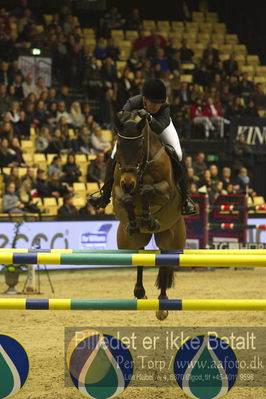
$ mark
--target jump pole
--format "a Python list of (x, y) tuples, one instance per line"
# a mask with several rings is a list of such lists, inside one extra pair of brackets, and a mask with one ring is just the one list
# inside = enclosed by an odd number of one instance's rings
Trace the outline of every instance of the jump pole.
[(153, 267), (158, 266), (201, 267), (266, 267), (266, 255), (257, 256), (249, 255), (242, 256), (234, 255), (224, 255), (220, 254), (210, 255), (167, 254), (114, 254), (106, 253), (102, 254), (94, 253), (74, 253), (70, 254), (58, 253), (6, 253), (2, 252), (0, 255), (0, 264), (41, 264), (64, 265), (109, 265), (114, 266), (118, 265), (127, 266), (149, 266)]
[(112, 250), (86, 250), (64, 249), (27, 249), (23, 248), (19, 249), (15, 248), (0, 248), (0, 255), (2, 252), (7, 253), (45, 253), (68, 254), (75, 254), (79, 253), (84, 254), (172, 254), (203, 255), (213, 255), (217, 254), (230, 255), (266, 255), (266, 249), (201, 249), (169, 250), (120, 250), (116, 249)]
[(6, 299), (0, 298), (0, 310), (107, 310), (111, 311), (120, 310), (146, 311), (150, 310), (189, 311), (266, 311), (266, 300), (254, 299), (249, 300), (233, 299), (204, 299), (202, 300), (194, 299), (152, 300), (121, 299), (117, 300), (100, 299)]

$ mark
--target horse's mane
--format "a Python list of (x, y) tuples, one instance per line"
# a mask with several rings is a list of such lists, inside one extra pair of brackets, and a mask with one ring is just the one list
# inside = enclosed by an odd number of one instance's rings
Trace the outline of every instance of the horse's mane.
[[(129, 121), (129, 120), (138, 122), (140, 119), (139, 115), (138, 114), (138, 110), (134, 110), (132, 111), (122, 111), (118, 113), (118, 117), (121, 122), (124, 123)], [(137, 116), (138, 118), (139, 119), (135, 120)]]

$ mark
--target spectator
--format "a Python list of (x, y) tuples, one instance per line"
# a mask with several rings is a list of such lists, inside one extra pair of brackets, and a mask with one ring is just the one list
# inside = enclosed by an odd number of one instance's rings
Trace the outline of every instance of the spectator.
[(209, 117), (211, 122), (217, 129), (220, 138), (224, 138), (224, 124), (228, 124), (231, 122), (230, 121), (222, 117), (222, 110), (215, 105), (214, 106), (213, 99), (210, 97), (207, 98), (207, 103), (204, 108), (203, 111), (203, 116)]
[(239, 84), (239, 94), (242, 98), (246, 99), (249, 98), (254, 88), (253, 82), (249, 79), (249, 76), (247, 72), (246, 72), (242, 74), (242, 79)]
[(198, 184), (199, 188), (200, 188), (204, 186), (206, 187), (207, 194), (208, 193), (211, 191), (212, 187), (212, 183), (211, 174), (209, 170), (207, 168), (202, 174), (200, 177), (199, 183)]
[(95, 59), (101, 60), (105, 59), (107, 55), (107, 46), (106, 39), (102, 37), (101, 37), (97, 39), (96, 45), (94, 51), (94, 56), (97, 58)]
[(217, 166), (215, 164), (211, 164), (209, 168), (211, 177), (212, 185), (218, 182), (219, 180), (219, 172)]
[[(14, 130), (12, 124), (8, 121), (3, 121), (0, 127), (0, 138), (7, 138), (10, 143), (14, 135)], [(9, 116), (8, 117), (9, 119)]]
[(137, 94), (137, 89), (131, 76), (130, 77), (130, 72), (129, 68), (125, 68), (122, 74), (122, 77), (118, 80), (117, 95), (117, 104), (119, 109), (121, 109), (128, 98), (133, 96)]
[(51, 173), (57, 172), (60, 178), (62, 177), (63, 173), (61, 165), (61, 157), (57, 155), (56, 157), (55, 155), (52, 161), (51, 165), (49, 165), (48, 170), (48, 176), (50, 176), (53, 174)]
[(244, 105), (244, 100), (240, 97), (235, 97), (233, 101), (234, 102), (229, 102), (227, 109), (226, 114), (229, 119), (236, 118), (240, 118), (243, 116), (244, 112), (244, 108), (243, 103)]
[(142, 70), (143, 66), (143, 64), (140, 53), (136, 50), (133, 49), (131, 52), (129, 59), (127, 61), (127, 65), (131, 72), (135, 73), (136, 71), (141, 70)]
[(16, 188), (15, 190), (16, 192), (19, 188), (21, 184), (21, 179), (19, 177), (18, 172), (18, 168), (16, 167), (12, 167), (9, 175), (5, 174), (4, 177), (4, 181), (5, 185), (9, 184), (10, 183), (14, 183)]
[(23, 152), (19, 143), (19, 141), (17, 137), (13, 137), (11, 141), (11, 145), (10, 148), (12, 151), (14, 155), (14, 159), (16, 164), (21, 167), (25, 167), (27, 166), (24, 160), (23, 156)]
[(152, 28), (151, 30), (151, 34), (150, 35), (146, 37), (146, 47), (149, 48), (155, 45), (155, 43), (158, 43), (158, 46), (164, 48), (167, 46), (167, 42), (166, 40), (159, 32), (156, 28)]
[(47, 180), (45, 176), (45, 172), (43, 169), (39, 168), (37, 169), (36, 188), (36, 189), (38, 193), (38, 197), (42, 198), (49, 197), (50, 195), (50, 191), (49, 189)]
[(57, 122), (57, 103), (55, 102), (51, 102), (53, 103), (50, 103), (47, 111), (46, 112), (46, 124), (50, 126), (51, 127), (55, 127)]
[(188, 89), (188, 84), (185, 82), (181, 82), (180, 89), (174, 91), (174, 95), (177, 97), (180, 97), (182, 105), (187, 105), (191, 104), (191, 95)]
[(231, 175), (231, 168), (227, 167), (224, 167), (222, 170), (222, 176), (221, 181), (223, 182), (223, 186), (227, 191), (227, 186), (231, 184), (232, 184)]
[(50, 141), (49, 146), (47, 149), (47, 153), (53, 153), (51, 154), (57, 153), (55, 154), (65, 153), (69, 151), (66, 148), (66, 141), (64, 137), (60, 128), (56, 128), (52, 136)]
[(234, 161), (234, 169), (239, 171), (241, 167), (245, 167), (251, 170), (254, 166), (254, 162), (253, 151), (250, 145), (246, 142), (246, 137), (242, 134), (237, 137), (235, 144), (233, 145)]
[(24, 208), (24, 204), (20, 201), (18, 196), (16, 193), (16, 187), (14, 183), (10, 182), (8, 184), (6, 188), (6, 192), (3, 197), (3, 212), (6, 213), (23, 213)]
[(0, 167), (16, 167), (15, 158), (14, 154), (9, 147), (8, 140), (7, 138), (3, 138), (1, 139), (0, 150)]
[(87, 65), (85, 66), (84, 79), (84, 85), (86, 85), (88, 97), (90, 98), (99, 99), (101, 94), (101, 89), (103, 85), (101, 72), (100, 69), (97, 64), (97, 58), (93, 55), (88, 61)]
[(224, 190), (223, 185), (224, 184), (220, 181), (218, 181), (212, 188), (209, 193), (209, 197), (211, 205), (220, 195), (224, 195), (227, 194), (226, 190)]
[(203, 52), (203, 61), (206, 61), (209, 55), (211, 55), (212, 56), (215, 63), (219, 62), (219, 51), (213, 47), (213, 43), (209, 42), (205, 50)]
[(205, 116), (203, 116), (203, 111), (202, 100), (198, 97), (195, 102), (195, 104), (190, 105), (190, 116), (192, 121), (195, 126), (199, 125), (204, 127), (205, 134), (205, 138), (209, 138), (209, 134), (210, 130), (212, 131), (215, 129), (209, 117)]
[(79, 151), (82, 153), (87, 155), (91, 153), (91, 138), (90, 131), (87, 125), (83, 125), (78, 135), (78, 141), (77, 139)]
[(7, 62), (3, 61), (2, 61), (0, 69), (0, 84), (7, 86), (9, 86), (12, 82), (9, 70), (9, 64)]
[(229, 59), (224, 61), (223, 64), (224, 69), (226, 73), (226, 75), (230, 75), (228, 76), (234, 75), (238, 72), (239, 68), (238, 67), (238, 63), (235, 58), (235, 54), (233, 53), (232, 53), (229, 58)]
[(37, 88), (33, 80), (33, 76), (30, 72), (29, 75), (28, 73), (25, 80), (22, 84), (23, 95), (26, 99), (30, 93), (35, 93), (33, 94), (37, 95)]
[(131, 30), (135, 31), (140, 29), (142, 26), (142, 20), (139, 9), (138, 8), (134, 8), (131, 12), (126, 19), (124, 26), (124, 29), (127, 30)]
[(91, 135), (91, 144), (93, 149), (96, 153), (100, 151), (104, 151), (110, 148), (110, 144), (106, 139), (102, 133), (102, 131), (100, 127), (95, 127)]
[(97, 155), (95, 160), (91, 162), (88, 166), (87, 173), (87, 181), (90, 182), (94, 182), (98, 183), (99, 187), (103, 184), (105, 178), (106, 164), (104, 158), (104, 153), (100, 151)]
[(159, 48), (156, 53), (156, 56), (152, 58), (152, 66), (155, 67), (155, 65), (159, 64), (161, 67), (161, 71), (164, 73), (169, 71), (169, 65), (167, 57), (165, 56), (164, 49), (160, 48)]
[(113, 38), (109, 38), (107, 41), (106, 50), (106, 58), (110, 58), (114, 61), (120, 60), (119, 59), (120, 51), (119, 47), (115, 44), (115, 42)]
[(248, 173), (247, 168), (243, 167), (242, 167), (239, 172), (236, 179), (235, 184), (235, 185), (238, 189), (238, 193), (242, 194), (246, 194), (248, 191), (250, 184), (250, 178), (248, 175)]
[(77, 209), (73, 204), (73, 199), (74, 195), (71, 193), (64, 195), (63, 205), (58, 209), (58, 214), (59, 216), (70, 217), (78, 217), (79, 215), (79, 213)]
[(22, 76), (20, 75), (15, 75), (12, 84), (15, 89), (15, 96), (16, 100), (22, 100), (23, 98), (23, 93), (22, 80)]
[(63, 167), (63, 172), (64, 174), (63, 181), (67, 183), (71, 186), (72, 186), (74, 182), (78, 182), (81, 175), (81, 172), (75, 161), (75, 157), (73, 154), (69, 154), (67, 157), (67, 161), (65, 165)]
[(104, 16), (103, 20), (103, 24), (106, 29), (106, 33), (109, 37), (110, 33), (110, 30), (115, 29), (122, 29), (123, 25), (123, 20), (121, 15), (119, 12), (117, 7), (112, 7), (110, 11), (107, 12)]
[(36, 152), (39, 153), (46, 153), (51, 141), (51, 138), (50, 133), (48, 128), (44, 126), (41, 129), (38, 133), (36, 137), (35, 142)]
[(45, 81), (45, 79), (43, 77), (39, 76), (37, 80), (36, 87), (36, 95), (37, 99), (39, 99), (41, 95), (42, 92), (46, 90)]
[(187, 44), (187, 40), (183, 39), (181, 42), (181, 46), (179, 50), (180, 56), (180, 62), (183, 63), (193, 63), (192, 59), (194, 55), (194, 52), (189, 48), (188, 48)]
[(258, 111), (256, 106), (253, 100), (249, 99), (247, 102), (246, 107), (245, 107), (243, 112), (243, 116), (248, 117), (259, 117)]
[(145, 56), (146, 54), (147, 45), (147, 41), (145, 36), (144, 31), (143, 29), (139, 29), (138, 32), (138, 37), (133, 43), (133, 48), (134, 50), (138, 50), (141, 54)]
[(49, 177), (47, 183), (49, 195), (50, 196), (57, 198), (58, 198), (68, 193), (71, 193), (73, 190), (73, 188), (68, 186), (68, 184), (66, 183), (62, 183), (61, 178), (60, 180), (60, 175), (57, 171), (53, 171)]
[(45, 122), (47, 117), (44, 101), (40, 100), (39, 100), (35, 108), (34, 114), (34, 118), (38, 127), (42, 127)]
[(192, 167), (193, 165), (195, 175), (200, 177), (207, 168), (207, 166), (205, 162), (205, 154), (202, 152), (198, 152), (200, 153), (197, 153), (195, 160), (192, 164)]
[(199, 181), (199, 177), (194, 174), (194, 168), (192, 167), (188, 167), (187, 169), (188, 179), (190, 186), (193, 183), (197, 185), (198, 186)]
[(198, 188), (196, 184), (195, 183), (191, 183), (190, 186), (190, 193), (191, 195), (195, 195), (199, 194), (198, 192)]
[(10, 105), (10, 101), (9, 97), (7, 93), (7, 86), (3, 85), (0, 84), (0, 116), (1, 118), (2, 114), (6, 113), (9, 111)]
[(58, 106), (58, 108), (56, 118), (56, 119), (58, 123), (61, 117), (65, 117), (67, 125), (72, 123), (72, 119), (70, 114), (67, 112), (66, 105), (64, 101), (59, 101)]
[(114, 90), (110, 88), (111, 89), (107, 89), (105, 93), (103, 98), (100, 103), (99, 117), (99, 121), (104, 128), (110, 128), (110, 129), (114, 128), (115, 115), (118, 110), (117, 103), (115, 97)]
[(112, 89), (117, 81), (117, 72), (114, 60), (112, 58), (108, 57), (103, 61), (103, 64), (101, 70), (102, 77), (105, 85), (106, 86)]
[(24, 209), (26, 212), (35, 213), (40, 213), (40, 210), (38, 206), (38, 202), (39, 202), (38, 198), (36, 198), (37, 195), (36, 186), (34, 187), (33, 181), (29, 179), (25, 179), (22, 183), (19, 189), (19, 197), (21, 201), (24, 205)]
[(85, 118), (81, 110), (80, 102), (76, 101), (72, 103), (72, 104), (70, 112), (70, 117), (75, 128), (79, 128), (84, 125), (85, 119)]
[(93, 215), (93, 216), (97, 214), (95, 209), (93, 207), (89, 202), (90, 201), (87, 201), (85, 206), (81, 208), (80, 207), (79, 214), (82, 216), (89, 216)]

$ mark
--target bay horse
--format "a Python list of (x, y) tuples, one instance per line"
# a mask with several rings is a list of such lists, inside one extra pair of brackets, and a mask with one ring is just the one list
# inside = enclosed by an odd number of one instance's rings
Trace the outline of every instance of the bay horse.
[[(158, 248), (164, 250), (182, 250), (185, 245), (186, 233), (184, 220), (181, 214), (181, 196), (177, 189), (170, 158), (166, 151), (157, 134), (152, 131), (146, 118), (141, 118), (138, 114), (138, 110), (130, 111), (122, 111), (117, 114), (116, 126), (117, 130), (116, 168), (114, 174), (114, 182), (112, 192), (115, 217), (120, 221), (117, 233), (117, 244), (119, 249), (144, 249), (151, 239), (153, 234)], [(168, 299), (166, 290), (174, 285), (174, 267), (163, 266), (159, 268), (156, 285), (160, 292), (159, 299)], [(138, 299), (146, 298), (145, 290), (143, 284), (143, 267), (137, 267), (137, 279), (133, 295)], [(168, 311), (156, 311), (157, 319), (163, 320), (168, 316)]]

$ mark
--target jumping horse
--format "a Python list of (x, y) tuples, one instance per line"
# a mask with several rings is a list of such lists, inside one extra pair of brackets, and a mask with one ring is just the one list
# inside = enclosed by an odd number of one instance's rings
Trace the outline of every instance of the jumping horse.
[[(117, 134), (116, 165), (114, 176), (114, 182), (112, 192), (115, 217), (120, 221), (117, 234), (117, 244), (119, 249), (145, 249), (154, 234), (155, 241), (159, 249), (164, 250), (183, 249), (185, 245), (186, 233), (184, 221), (181, 212), (181, 197), (177, 189), (170, 158), (158, 135), (152, 131), (146, 118), (140, 118), (137, 110), (132, 112), (122, 111), (118, 113), (116, 123)], [(164, 266), (159, 268), (156, 285), (160, 292), (159, 299), (168, 299), (166, 290), (172, 287), (174, 282), (174, 272), (173, 267)], [(143, 284), (143, 267), (137, 267), (137, 279), (134, 294), (137, 299), (147, 298)], [(166, 319), (168, 311), (156, 311), (156, 317), (161, 320)]]

